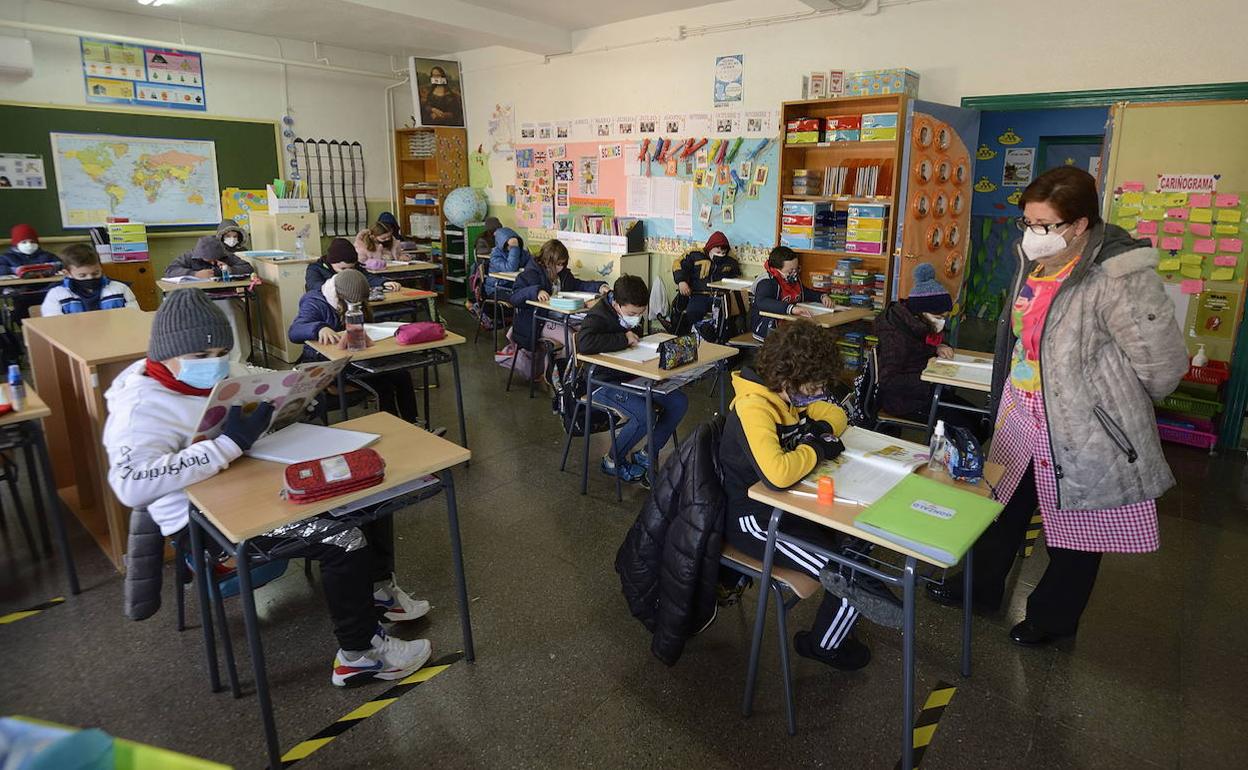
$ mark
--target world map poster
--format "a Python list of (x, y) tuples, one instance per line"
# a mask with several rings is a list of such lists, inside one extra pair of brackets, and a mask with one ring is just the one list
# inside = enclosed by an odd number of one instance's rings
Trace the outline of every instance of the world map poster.
[(214, 225), (221, 220), (221, 211), (215, 145), (213, 141), (52, 132), (50, 136), (62, 223), (64, 228), (82, 228), (104, 225), (107, 217), (122, 217), (151, 226)]

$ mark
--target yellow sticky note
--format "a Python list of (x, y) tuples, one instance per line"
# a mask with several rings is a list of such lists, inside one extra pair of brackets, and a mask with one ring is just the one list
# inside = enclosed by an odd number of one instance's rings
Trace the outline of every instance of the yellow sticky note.
[(1165, 218), (1165, 208), (1145, 208), (1140, 217), (1141, 218), (1146, 220), (1159, 221)]
[(1165, 205), (1168, 207), (1180, 207), (1188, 205), (1188, 195), (1185, 193), (1168, 193), (1166, 196), (1166, 201)]
[(1211, 272), (1210, 280), (1219, 281), (1229, 281), (1234, 280), (1235, 272), (1235, 268), (1224, 267), (1222, 268), (1216, 268)]
[(1221, 209), (1217, 211), (1217, 221), (1220, 223), (1239, 223), (1241, 219), (1240, 212), (1236, 209)]
[(1177, 271), (1181, 268), (1180, 258), (1168, 258), (1160, 260), (1157, 270), (1164, 272), (1172, 272)]
[(1144, 194), (1139, 192), (1126, 192), (1121, 195), (1120, 202), (1123, 206), (1132, 205), (1138, 205), (1143, 203), (1144, 199)]
[(1202, 269), (1200, 266), (1184, 265), (1180, 270), (1181, 275), (1188, 278), (1202, 278)]
[(1165, 207), (1167, 198), (1166, 194), (1160, 193), (1147, 193), (1144, 197), (1143, 204), (1147, 207)]
[(1123, 205), (1119, 207), (1117, 214), (1120, 217), (1131, 217), (1138, 216), (1141, 212), (1141, 207), (1137, 205)]
[(1199, 266), (1203, 264), (1204, 255), (1190, 254), (1181, 254), (1179, 258), (1183, 265), (1192, 265)]
[(1211, 209), (1205, 208), (1194, 208), (1190, 210), (1190, 221), (1197, 223), (1209, 223), (1213, 221), (1213, 213)]
[(1232, 236), (1237, 235), (1240, 231), (1238, 224), (1216, 224), (1213, 231), (1218, 235), (1225, 235)]
[(1137, 225), (1137, 218), (1127, 218), (1125, 219), (1121, 218), (1117, 220), (1116, 224), (1126, 230), (1131, 231), (1136, 229)]

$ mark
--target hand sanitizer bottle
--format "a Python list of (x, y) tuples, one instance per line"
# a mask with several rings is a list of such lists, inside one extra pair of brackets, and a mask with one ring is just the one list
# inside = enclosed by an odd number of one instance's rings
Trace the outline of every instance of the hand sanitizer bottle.
[(1206, 352), (1204, 344), (1199, 344), (1197, 351), (1191, 360), (1191, 365), (1195, 367), (1202, 367), (1208, 365), (1210, 360)]
[(304, 242), (302, 236), (296, 236), (295, 241), (295, 249), (298, 256), (301, 259), (305, 258), (306, 254), (305, 255)]
[(929, 447), (929, 456), (928, 469), (932, 471), (947, 469), (947, 440), (945, 436), (945, 428), (943, 420), (938, 420), (933, 433)]

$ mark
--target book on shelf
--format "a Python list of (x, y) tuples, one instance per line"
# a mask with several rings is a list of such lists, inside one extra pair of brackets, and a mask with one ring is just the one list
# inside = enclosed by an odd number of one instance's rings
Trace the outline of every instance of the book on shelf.
[(841, 455), (818, 465), (801, 483), (805, 487), (816, 488), (820, 476), (829, 476), (834, 480), (836, 496), (851, 502), (867, 505), (873, 503), (899, 482), (929, 460), (927, 447), (856, 427), (849, 427), (840, 438), (845, 447)]
[(959, 561), (1002, 510), (1002, 504), (986, 496), (939, 481), (910, 473), (854, 519), (856, 526), (885, 540), (924, 555), (942, 564), (951, 565)]

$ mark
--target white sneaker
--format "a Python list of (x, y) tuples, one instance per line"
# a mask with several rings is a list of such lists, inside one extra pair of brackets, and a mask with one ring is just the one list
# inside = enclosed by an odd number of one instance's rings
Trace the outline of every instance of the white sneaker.
[(414, 598), (398, 586), (392, 577), (387, 583), (375, 584), (373, 597), (374, 605), (377, 609), (384, 611), (384, 619), (389, 622), (403, 622), (417, 619), (426, 615), (430, 609), (430, 604), (427, 600)]
[(422, 667), (430, 658), (432, 650), (431, 643), (425, 639), (407, 641), (388, 636), (381, 631), (371, 639), (371, 648), (353, 660), (349, 660), (346, 652), (340, 649), (335, 656), (332, 683), (338, 687), (353, 686), (375, 680), (395, 680), (405, 678)]

